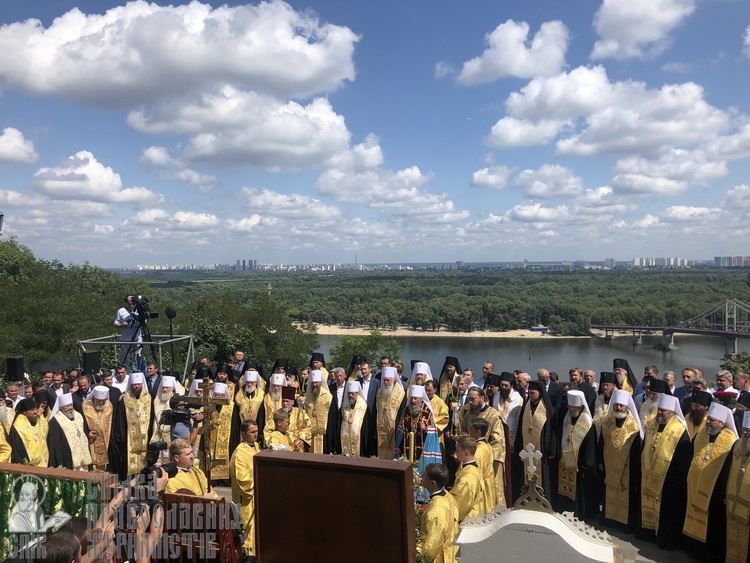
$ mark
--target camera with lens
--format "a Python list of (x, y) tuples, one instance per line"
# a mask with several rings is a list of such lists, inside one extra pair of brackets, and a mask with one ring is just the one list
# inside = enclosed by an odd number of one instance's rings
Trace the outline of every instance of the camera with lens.
[(133, 297), (133, 302), (135, 306), (135, 314), (139, 321), (143, 322), (149, 319), (158, 318), (159, 313), (155, 312), (152, 312), (150, 306), (148, 298), (142, 295), (137, 295)]

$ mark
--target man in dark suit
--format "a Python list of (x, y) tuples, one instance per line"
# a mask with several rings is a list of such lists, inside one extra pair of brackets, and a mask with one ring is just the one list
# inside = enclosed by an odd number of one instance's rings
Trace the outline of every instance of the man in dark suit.
[(234, 351), (233, 358), (233, 363), (232, 372), (230, 376), (231, 381), (236, 382), (241, 381), (243, 375), (246, 368), (247, 363), (245, 360), (243, 351), (238, 349)]
[(364, 393), (368, 407), (367, 412), (368, 424), (367, 428), (370, 435), (367, 441), (368, 447), (367, 456), (378, 456), (377, 444), (376, 396), (381, 385), (381, 381), (375, 378), (372, 373), (371, 365), (367, 362), (360, 363), (360, 371), (362, 375), (358, 380)]
[(145, 379), (149, 394), (150, 394), (153, 399), (159, 391), (161, 387), (161, 376), (157, 367), (155, 363), (152, 362), (147, 365), (147, 372), (145, 375)]
[(681, 405), (683, 401), (691, 396), (692, 388), (692, 381), (696, 376), (695, 371), (690, 368), (684, 368), (682, 371), (682, 379), (684, 385), (674, 390), (673, 395), (679, 399)]
[(575, 367), (569, 370), (569, 379), (571, 383), (571, 389), (577, 389), (583, 392), (590, 412), (594, 412), (597, 393), (594, 388), (583, 380), (583, 373), (581, 368)]
[(331, 383), (329, 386), (329, 390), (332, 396), (326, 430), (325, 453), (336, 454), (341, 454), (341, 440), (340, 436), (341, 426), (341, 407), (346, 397), (345, 394), (346, 372), (342, 367), (337, 367), (331, 370)]
[(114, 378), (113, 374), (109, 372), (103, 372), (105, 373), (101, 376), (102, 384), (108, 388), (109, 392), (109, 399), (113, 406), (116, 407), (118, 403), (121, 396), (121, 391), (117, 388), (113, 386)]
[(545, 368), (541, 368), (537, 370), (537, 378), (545, 387), (546, 393), (554, 409), (557, 411), (562, 401), (562, 387), (556, 382), (551, 379), (549, 371)]
[(63, 375), (57, 372), (53, 377), (53, 383), (47, 390), (49, 397), (48, 406), (49, 404), (50, 409), (56, 404), (57, 397), (70, 392), (70, 388), (69, 384), (63, 382)]

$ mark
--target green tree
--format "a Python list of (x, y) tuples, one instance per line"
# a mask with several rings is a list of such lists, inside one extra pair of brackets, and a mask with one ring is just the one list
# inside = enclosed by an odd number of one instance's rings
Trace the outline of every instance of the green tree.
[(726, 359), (720, 364), (720, 368), (731, 371), (735, 375), (739, 372), (750, 372), (750, 353), (746, 352), (739, 352), (735, 358), (731, 359)]
[(334, 366), (341, 366), (348, 369), (352, 359), (356, 355), (362, 355), (366, 357), (369, 362), (374, 363), (382, 356), (387, 356), (393, 360), (400, 359), (400, 346), (397, 341), (391, 339), (385, 340), (379, 331), (373, 329), (367, 337), (355, 337), (343, 336), (338, 339), (332, 346), (329, 353), (329, 365)]

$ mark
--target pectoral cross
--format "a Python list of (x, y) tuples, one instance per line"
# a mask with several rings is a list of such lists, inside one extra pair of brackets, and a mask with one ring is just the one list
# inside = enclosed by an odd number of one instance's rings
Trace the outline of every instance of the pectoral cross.
[(203, 437), (205, 468), (204, 472), (206, 476), (208, 484), (208, 491), (211, 492), (211, 446), (210, 439), (211, 431), (218, 426), (220, 422), (212, 422), (212, 413), (217, 412), (216, 405), (226, 405), (230, 404), (231, 398), (215, 398), (211, 396), (213, 391), (214, 383), (205, 378), (201, 386), (202, 392), (202, 401), (204, 420), (200, 433)]
[(532, 476), (536, 474), (536, 468), (535, 462), (541, 460), (542, 456), (541, 452), (535, 449), (533, 445), (529, 443), (519, 455), (526, 463), (527, 481), (530, 481)]

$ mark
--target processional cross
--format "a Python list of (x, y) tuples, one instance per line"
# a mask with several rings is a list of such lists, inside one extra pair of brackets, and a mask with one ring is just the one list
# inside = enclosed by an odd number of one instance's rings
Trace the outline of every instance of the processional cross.
[(218, 419), (214, 422), (214, 413), (218, 413), (217, 406), (230, 404), (230, 398), (216, 398), (212, 396), (214, 383), (205, 378), (201, 386), (202, 392), (202, 397), (199, 402), (194, 402), (192, 406), (199, 404), (203, 407), (204, 420), (200, 432), (203, 442), (205, 467), (204, 472), (208, 482), (208, 486), (207, 491), (211, 492), (211, 467), (212, 463), (211, 456), (211, 431), (221, 424)]
[(536, 474), (536, 468), (535, 461), (539, 461), (543, 457), (541, 452), (535, 449), (533, 445), (530, 443), (520, 452), (519, 456), (525, 461), (526, 465), (527, 481), (530, 481), (531, 476)]
[(518, 455), (526, 463), (526, 482), (522, 489), (521, 494), (514, 505), (514, 508), (534, 510), (552, 513), (552, 508), (549, 502), (544, 496), (544, 490), (537, 484), (538, 478), (536, 472), (537, 468), (536, 464), (542, 459), (543, 455), (540, 451), (536, 450), (530, 442)]

